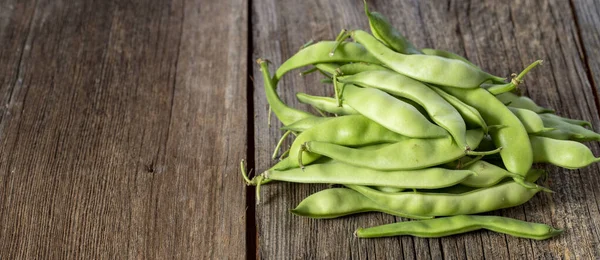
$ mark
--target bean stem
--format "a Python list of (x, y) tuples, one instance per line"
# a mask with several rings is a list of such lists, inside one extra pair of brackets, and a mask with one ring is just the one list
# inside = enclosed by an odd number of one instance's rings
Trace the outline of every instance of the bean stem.
[(277, 155), (280, 150), (281, 146), (285, 139), (292, 131), (291, 130), (287, 130), (282, 136), (278, 142), (274, 150), (274, 153), (272, 154), (272, 158), (274, 161), (277, 157)]

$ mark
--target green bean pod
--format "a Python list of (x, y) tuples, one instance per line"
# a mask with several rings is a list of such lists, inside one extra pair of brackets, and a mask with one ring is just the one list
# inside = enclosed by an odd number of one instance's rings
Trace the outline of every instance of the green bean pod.
[[(457, 145), (449, 136), (445, 138), (423, 139), (406, 139), (383, 147), (376, 150), (368, 151), (348, 147), (331, 143), (324, 142), (314, 141), (306, 142), (305, 149), (311, 153), (326, 156), (338, 161), (357, 166), (379, 170), (406, 170), (421, 169), (446, 163), (455, 160), (464, 156), (464, 148)], [(467, 143), (471, 147), (476, 148), (483, 137), (483, 132), (479, 129), (467, 130)]]
[(407, 139), (406, 137), (391, 131), (361, 115), (344, 116), (336, 117), (315, 126), (305, 131), (298, 135), (292, 144), (289, 155), (290, 158), (295, 158), (295, 160), (288, 160), (289, 164), (273, 169), (282, 170), (307, 165), (321, 157), (321, 155), (309, 152), (305, 152), (303, 145), (309, 141), (325, 141), (336, 144), (355, 147), (383, 143), (389, 143)]
[(518, 118), (503, 104), (491, 94), (484, 89), (480, 88), (467, 90), (448, 87), (441, 87), (445, 91), (478, 110), (488, 125), (497, 125), (502, 127), (489, 132), (496, 147), (502, 147), (500, 155), (507, 170), (525, 177), (531, 167), (533, 160), (533, 156), (527, 132)]
[(431, 193), (411, 192), (389, 193), (384, 193), (365, 186), (353, 185), (344, 185), (360, 193), (384, 207), (397, 211), (404, 212), (411, 214), (426, 216), (447, 216), (479, 213), (491, 211), (520, 205), (526, 202), (543, 188), (528, 189), (513, 181), (508, 181), (491, 187), (478, 189), (470, 192), (458, 194)]
[(421, 49), (421, 52), (427, 55), (439, 56), (440, 57), (451, 59), (459, 60), (464, 62), (478, 69), (480, 69), (479, 67), (471, 62), (465, 58), (455, 53), (448, 51), (436, 49), (423, 48), (425, 49)]
[(596, 139), (594, 138), (590, 138), (585, 136), (581, 134), (575, 133), (572, 132), (559, 129), (555, 129), (555, 130), (538, 133), (532, 134), (534, 135), (559, 140), (570, 140), (580, 142), (592, 141)]
[(279, 97), (276, 91), (272, 80), (271, 79), (268, 67), (268, 62), (260, 59), (256, 61), (260, 64), (260, 65), (263, 76), (264, 82), (264, 88), (268, 103), (277, 117), (281, 121), (283, 125), (288, 125), (303, 119), (315, 117), (315, 116), (311, 114), (304, 111), (292, 108), (286, 105)]
[(369, 238), (399, 236), (406, 235), (427, 238), (433, 238), (449, 236), (484, 229), (517, 237), (539, 240), (544, 240), (560, 234), (564, 231), (545, 224), (528, 222), (510, 218), (495, 216), (465, 215), (458, 215), (456, 216), (424, 220), (401, 222), (367, 228), (361, 228), (355, 231), (355, 236), (362, 238)]
[(341, 75), (352, 75), (367, 71), (391, 71), (391, 70), (387, 68), (377, 64), (359, 63), (348, 63), (339, 67), (339, 68), (335, 71)]
[(319, 183), (350, 184), (372, 186), (384, 186), (396, 188), (435, 189), (451, 186), (462, 182), (466, 179), (475, 175), (475, 172), (468, 170), (453, 170), (441, 168), (430, 168), (415, 170), (380, 171), (367, 168), (358, 167), (343, 163), (337, 162), (330, 163), (314, 164), (306, 166), (303, 170), (299, 168), (294, 168), (286, 170), (270, 170), (263, 173), (264, 179), (300, 183)]
[[(469, 168), (471, 170), (478, 173), (466, 179), (461, 183), (456, 185), (444, 188), (431, 190), (418, 190), (420, 191), (430, 193), (434, 193), (461, 194), (471, 192), (481, 188), (491, 187), (501, 182), (505, 182), (510, 180), (511, 177), (514, 182), (515, 179), (513, 174), (495, 165), (485, 162), (485, 165), (474, 165), (465, 169)], [(543, 170), (537, 169), (531, 169), (525, 179), (525, 185), (520, 185), (526, 188), (535, 187), (535, 183), (544, 172)]]
[(515, 177), (515, 174), (511, 173), (506, 170), (502, 168), (484, 161), (480, 160), (462, 169), (473, 171), (478, 174), (470, 176), (461, 182), (462, 185), (473, 187), (489, 187), (499, 183), (502, 179)]
[(304, 199), (295, 209), (289, 211), (295, 215), (320, 219), (327, 219), (340, 217), (353, 214), (368, 212), (381, 212), (397, 216), (414, 219), (428, 219), (432, 217), (414, 215), (387, 209), (381, 206), (359, 193), (353, 190), (345, 188), (331, 188), (313, 194)]
[(314, 116), (316, 117), (307, 118), (300, 120), (286, 126), (281, 127), (280, 129), (283, 130), (288, 131), (288, 130), (296, 133), (300, 133), (305, 131), (315, 126), (330, 120), (334, 118), (330, 117), (318, 117)]
[(337, 78), (344, 83), (350, 83), (365, 87), (379, 89), (395, 96), (403, 97), (411, 100), (423, 107), (432, 120), (438, 125), (448, 131), (459, 145), (466, 148), (464, 150), (471, 150), (466, 144), (466, 125), (460, 114), (454, 107), (438, 94), (422, 83), (413, 79), (391, 71), (369, 71), (347, 77)]
[(277, 70), (273, 78), (273, 84), (276, 85), (283, 75), (291, 70), (312, 64), (325, 63), (334, 63), (339, 62), (343, 63), (352, 62), (363, 62), (367, 63), (380, 64), (380, 62), (368, 52), (367, 52), (365, 48), (359, 44), (351, 42), (346, 42), (340, 43), (335, 52), (334, 55), (330, 55), (331, 50), (339, 43), (335, 41), (322, 41), (304, 48), (283, 63)]
[(315, 63), (317, 64), (313, 64), (321, 73), (325, 74), (328, 78), (332, 78), (333, 75), (337, 73), (336, 71), (341, 65), (338, 63)]
[(453, 96), (445, 92), (439, 88), (435, 86), (429, 85), (429, 87), (437, 93), (449, 103), (460, 113), (466, 124), (472, 127), (479, 127), (483, 129), (486, 134), (488, 131), (488, 127), (478, 110), (466, 104), (460, 100)]
[(539, 114), (544, 113), (554, 113), (554, 110), (545, 108), (539, 106), (532, 100), (524, 96), (519, 96), (511, 92), (507, 92), (494, 96), (504, 104), (511, 107), (520, 108), (530, 110), (535, 112)]
[(369, 25), (373, 36), (382, 42), (391, 49), (397, 52), (407, 54), (421, 54), (422, 52), (415, 48), (412, 43), (407, 40), (401, 33), (394, 28), (386, 17), (381, 14), (377, 12), (369, 12), (367, 4), (364, 0), (364, 9), (369, 21)]
[(591, 123), (589, 122), (584, 120), (572, 119), (564, 117), (549, 113), (544, 113), (546, 114), (542, 114), (539, 116), (543, 119), (560, 120), (560, 121), (574, 125), (585, 127), (592, 127)]
[(345, 84), (343, 92), (343, 98), (345, 103), (364, 116), (380, 124), (390, 130), (408, 137), (421, 138), (432, 138), (448, 136), (448, 132), (442, 128), (432, 123), (426, 118), (413, 106), (390, 95), (378, 89), (364, 88), (360, 88), (350, 84)]
[(338, 106), (338, 101), (334, 98), (318, 96), (309, 95), (304, 93), (297, 93), (296, 96), (298, 100), (302, 103), (310, 105), (315, 108), (325, 112), (332, 113), (338, 115), (355, 115), (359, 113), (351, 107), (344, 103), (340, 106)]
[(420, 81), (440, 85), (458, 88), (477, 88), (484, 82), (488, 80), (504, 80), (504, 79), (496, 77), (478, 69), (462, 61), (435, 56), (418, 54), (406, 55), (395, 52), (387, 47), (369, 34), (360, 30), (352, 31), (352, 38), (361, 44), (376, 58), (387, 67), (397, 72)]
[(508, 107), (511, 112), (520, 120), (527, 132), (527, 133), (532, 134), (545, 132), (550, 131), (555, 129), (552, 128), (546, 128), (544, 123), (541, 117), (536, 113), (530, 110), (511, 107)]
[(550, 137), (557, 139), (565, 140), (588, 141), (600, 141), (600, 134), (590, 130), (578, 124), (574, 124), (568, 121), (561, 117), (551, 114), (541, 114), (540, 117), (544, 125), (557, 129), (555, 131), (551, 131), (546, 135), (545, 133), (537, 134), (541, 136)]
[(551, 138), (536, 136), (530, 136), (531, 144), (533, 148), (534, 162), (543, 162), (552, 164), (561, 167), (569, 169), (577, 169), (585, 167), (596, 162), (600, 162), (600, 158), (596, 158), (588, 147), (578, 142), (563, 140), (556, 140)]

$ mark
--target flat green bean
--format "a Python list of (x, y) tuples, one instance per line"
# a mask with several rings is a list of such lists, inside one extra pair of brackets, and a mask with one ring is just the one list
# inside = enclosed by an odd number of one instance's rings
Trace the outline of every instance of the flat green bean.
[(337, 63), (315, 63), (317, 64), (313, 64), (317, 69), (323, 73), (325, 73), (328, 78), (331, 78), (334, 74), (338, 73), (336, 71), (341, 65)]
[(401, 33), (394, 28), (386, 17), (381, 14), (377, 12), (369, 12), (367, 3), (364, 0), (364, 9), (369, 21), (369, 25), (373, 36), (382, 42), (391, 49), (397, 52), (407, 54), (421, 54), (422, 52), (415, 48), (412, 43), (407, 40)]
[(549, 113), (539, 115), (543, 118), (554, 119), (562, 121), (567, 123), (584, 127), (592, 127), (591, 123), (587, 121), (583, 120), (572, 119), (564, 117)]
[(423, 48), (425, 49), (421, 49), (421, 52), (427, 55), (439, 56), (444, 58), (460, 60), (478, 69), (480, 69), (479, 67), (471, 62), (465, 58), (455, 53), (448, 51), (436, 49)]
[(390, 130), (408, 137), (423, 138), (433, 138), (437, 137), (448, 136), (448, 132), (442, 128), (428, 121), (415, 107), (392, 96), (378, 89), (364, 88), (360, 88), (350, 84), (345, 84), (343, 92), (343, 98), (345, 103), (364, 116), (382, 125)]
[(288, 106), (281, 100), (277, 94), (272, 81), (270, 77), (268, 66), (268, 62), (264, 60), (259, 59), (257, 61), (260, 65), (263, 76), (264, 82), (264, 88), (268, 102), (273, 111), (276, 115), (283, 125), (288, 125), (303, 119), (310, 118), (315, 116), (311, 114), (304, 111), (292, 108)]
[[(490, 168), (478, 169), (477, 165), (470, 169), (478, 173), (478, 175), (470, 176), (475, 178), (467, 178), (462, 183), (449, 187), (431, 190), (419, 190), (420, 192), (448, 194), (462, 194), (474, 191), (482, 188), (491, 187), (499, 183), (508, 181), (521, 180), (518, 178), (514, 178), (514, 174), (510, 173), (498, 166), (485, 162)], [(545, 191), (549, 191), (548, 189), (534, 184), (544, 172), (543, 170), (535, 169), (531, 169), (525, 178), (523, 183), (516, 182), (525, 188), (540, 188)]]
[(470, 170), (477, 173), (477, 175), (473, 175), (468, 177), (460, 183), (464, 185), (472, 187), (489, 187), (499, 183), (502, 179), (510, 177), (515, 177), (515, 174), (511, 173), (506, 170), (502, 168), (484, 161), (480, 160), (462, 169)]
[(403, 97), (411, 100), (423, 107), (432, 120), (438, 125), (448, 131), (459, 145), (466, 148), (464, 150), (471, 150), (466, 144), (466, 125), (460, 114), (454, 107), (438, 94), (427, 86), (420, 82), (392, 71), (370, 71), (360, 73), (347, 77), (337, 78), (344, 83), (350, 83), (365, 87), (379, 89), (393, 95)]
[(329, 117), (318, 117), (314, 116), (316, 117), (312, 117), (299, 120), (293, 123), (286, 126), (279, 128), (282, 130), (289, 130), (294, 132), (299, 133), (303, 132), (315, 126), (330, 120), (333, 118)]
[(337, 162), (317, 164), (308, 165), (302, 170), (298, 168), (294, 168), (286, 170), (270, 170), (263, 173), (264, 179), (299, 183), (319, 183), (350, 184), (372, 186), (384, 186), (396, 188), (435, 189), (451, 186), (462, 182), (468, 178), (474, 176), (475, 172), (468, 170), (453, 170), (441, 168), (430, 168), (415, 170), (380, 171), (367, 168), (358, 167), (343, 163)]
[(545, 108), (539, 106), (532, 100), (524, 96), (519, 96), (511, 92), (504, 92), (506, 93), (499, 94), (495, 96), (500, 101), (507, 106), (519, 108), (526, 109), (533, 111), (539, 114), (544, 113), (554, 113), (554, 110)]
[[(531, 134), (534, 133), (539, 133), (554, 130), (553, 128), (546, 128), (544, 123), (541, 117), (536, 113), (530, 110), (511, 107), (508, 107), (511, 112), (520, 120), (527, 132)], [(551, 127), (553, 126), (547, 125)]]
[(500, 155), (508, 171), (519, 174), (524, 177), (531, 167), (533, 161), (532, 148), (531, 148), (527, 132), (518, 118), (503, 104), (491, 94), (484, 89), (480, 88), (466, 90), (447, 87), (441, 87), (445, 91), (478, 110), (488, 125), (497, 125), (502, 127), (489, 132), (497, 148), (502, 146), (502, 151), (500, 151)]
[(420, 81), (440, 85), (458, 88), (477, 88), (485, 81), (494, 79), (503, 81), (504, 79), (496, 77), (480, 70), (462, 61), (435, 56), (418, 54), (406, 55), (392, 51), (368, 33), (360, 30), (352, 31), (352, 38), (361, 44), (376, 58), (387, 67), (397, 72)]
[[(457, 145), (449, 136), (445, 138), (423, 139), (405, 139), (372, 151), (367, 151), (343, 146), (335, 144), (316, 141), (310, 141), (305, 144), (305, 149), (311, 153), (316, 154), (320, 154), (345, 163), (357, 166), (362, 167), (380, 170), (404, 170), (421, 169), (446, 163), (455, 160), (464, 156), (464, 148)], [(479, 129), (467, 130), (467, 144), (473, 148), (477, 147), (483, 136), (483, 132)]]
[(427, 238), (434, 238), (460, 234), (477, 230), (484, 229), (517, 237), (539, 240), (547, 239), (560, 234), (564, 231), (545, 224), (527, 222), (510, 218), (495, 216), (465, 215), (458, 215), (456, 216), (424, 220), (401, 222), (356, 230), (355, 235), (361, 238), (369, 238), (399, 236), (406, 235)]
[(341, 66), (335, 71), (341, 75), (352, 75), (367, 71), (391, 71), (391, 70), (387, 68), (377, 64), (357, 63), (349, 63)]
[(468, 126), (475, 127), (481, 127), (485, 133), (488, 133), (488, 127), (485, 121), (482, 117), (478, 110), (466, 104), (460, 100), (453, 96), (445, 92), (439, 88), (435, 86), (429, 85), (429, 87), (437, 93), (455, 108), (461, 115), (465, 121)]
[(545, 133), (541, 133), (537, 135), (548, 137), (552, 137), (556, 139), (568, 140), (585, 141), (600, 141), (600, 134), (590, 130), (580, 125), (571, 123), (563, 118), (552, 114), (541, 114), (540, 117), (544, 125), (550, 127), (554, 128), (558, 131), (552, 131), (546, 135)]
[(304, 93), (297, 93), (296, 96), (298, 100), (302, 103), (310, 105), (322, 111), (339, 115), (354, 115), (359, 114), (357, 111), (343, 102), (342, 101), (342, 106), (338, 106), (338, 101), (334, 98), (318, 96), (309, 95)]
[(359, 193), (350, 189), (344, 188), (331, 188), (313, 194), (304, 199), (295, 209), (289, 211), (295, 215), (320, 219), (324, 219), (335, 218), (353, 214), (368, 212), (381, 212), (397, 216), (415, 219), (428, 219), (432, 217), (413, 215), (387, 209), (381, 206)]
[(391, 131), (361, 115), (344, 116), (336, 117), (308, 129), (297, 136), (291, 147), (289, 156), (292, 158), (297, 158), (297, 160), (288, 161), (290, 164), (274, 169), (281, 170), (297, 167), (309, 164), (322, 156), (318, 154), (306, 152), (303, 146), (307, 141), (325, 141), (336, 144), (355, 147), (373, 144), (397, 142), (408, 138)]
[(513, 181), (507, 181), (491, 187), (478, 189), (470, 192), (459, 194), (428, 193), (414, 192), (384, 193), (364, 186), (354, 185), (344, 185), (360, 193), (384, 207), (394, 210), (422, 216), (446, 216), (481, 213), (520, 205), (526, 202), (543, 188), (529, 189)]
[(301, 50), (283, 63), (277, 70), (273, 78), (273, 85), (277, 85), (282, 76), (291, 70), (312, 64), (325, 63), (334, 63), (339, 62), (343, 63), (352, 62), (363, 62), (377, 64), (381, 64), (377, 59), (367, 52), (365, 48), (359, 44), (351, 42), (343, 42), (338, 46), (334, 55), (329, 55), (334, 46), (339, 44), (335, 41), (322, 41), (309, 46)]
[(585, 167), (596, 162), (600, 162), (600, 158), (596, 158), (588, 147), (578, 142), (563, 140), (556, 140), (551, 138), (536, 136), (530, 136), (531, 145), (533, 149), (533, 158), (534, 162), (543, 162), (552, 164), (561, 167), (569, 169), (577, 169)]

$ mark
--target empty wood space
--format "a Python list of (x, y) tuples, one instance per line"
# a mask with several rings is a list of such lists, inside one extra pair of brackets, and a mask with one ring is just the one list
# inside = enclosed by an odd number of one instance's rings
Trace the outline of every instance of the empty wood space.
[[(356, 228), (394, 222), (400, 219), (380, 213), (363, 214), (331, 220), (316, 220), (298, 217), (289, 213), (303, 198), (328, 186), (275, 183), (262, 187), (262, 203), (255, 206), (253, 187), (246, 187), (239, 172), (242, 158), (258, 173), (274, 165), (271, 154), (282, 133), (275, 117), (269, 128), (262, 76), (255, 59), (270, 59), (272, 72), (309, 40), (332, 40), (342, 28), (369, 30), (361, 1), (196, 0), (100, 1), (1, 0), (0, 5), (0, 245), (0, 259), (256, 259), (382, 259), (482, 259), (600, 258), (600, 168), (597, 164), (577, 171), (544, 166), (550, 177), (547, 185), (554, 193), (540, 193), (525, 205), (490, 213), (524, 220), (545, 223), (567, 230), (564, 234), (546, 241), (534, 241), (483, 231), (437, 239), (426, 239), (409, 237), (361, 240), (351, 235)], [(492, 74), (508, 76), (540, 58), (546, 62), (527, 76), (524, 88), (526, 94), (541, 105), (554, 108), (560, 115), (591, 121), (595, 130), (600, 131), (598, 92), (600, 84), (600, 2), (592, 0), (470, 1), (368, 1), (371, 9), (382, 13), (417, 46), (449, 50), (464, 56)], [(296, 91), (329, 96), (333, 90), (320, 82), (317, 73), (303, 77), (291, 72), (279, 83), (278, 91), (287, 104), (309, 110), (295, 100)], [(600, 155), (598, 142), (589, 142), (594, 154)]]

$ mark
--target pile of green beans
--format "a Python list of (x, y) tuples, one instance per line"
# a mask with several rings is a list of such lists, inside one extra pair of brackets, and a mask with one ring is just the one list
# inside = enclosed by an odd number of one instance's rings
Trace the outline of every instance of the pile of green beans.
[[(260, 186), (272, 182), (315, 183), (336, 185), (306, 197), (291, 213), (312, 218), (333, 218), (365, 212), (380, 212), (415, 220), (356, 230), (355, 235), (362, 238), (408, 235), (422, 237), (441, 237), (483, 229), (519, 237), (541, 240), (559, 235), (563, 231), (541, 223), (531, 223), (499, 216), (474, 215), (525, 204), (539, 192), (552, 192), (547, 188), (535, 183), (546, 173), (532, 167), (534, 163), (547, 163), (569, 169), (578, 169), (599, 161), (582, 141), (600, 141), (600, 135), (592, 130), (590, 122), (558, 116), (552, 109), (539, 106), (532, 100), (519, 94), (519, 86), (528, 72), (543, 62), (537, 60), (509, 80), (488, 73), (462, 56), (447, 51), (432, 49), (419, 49), (394, 28), (382, 14), (369, 11), (365, 2), (365, 9), (371, 32), (343, 30), (334, 40), (306, 44), (300, 51), (287, 60), (271, 75), (268, 61), (259, 59), (270, 116), (271, 110), (283, 125), (283, 136), (274, 151), (273, 158), (279, 160), (274, 166), (250, 178), (242, 161), (241, 170), (245, 183), (256, 186), (256, 201), (260, 203)], [(313, 66), (300, 75), (317, 72), (324, 76), (323, 82), (332, 87), (333, 96), (317, 96), (304, 93), (295, 94), (299, 101), (315, 108), (319, 115), (287, 106), (277, 94), (277, 84), (288, 72), (306, 66)], [(289, 149), (282, 149), (283, 140), (291, 136), (296, 137)]]

